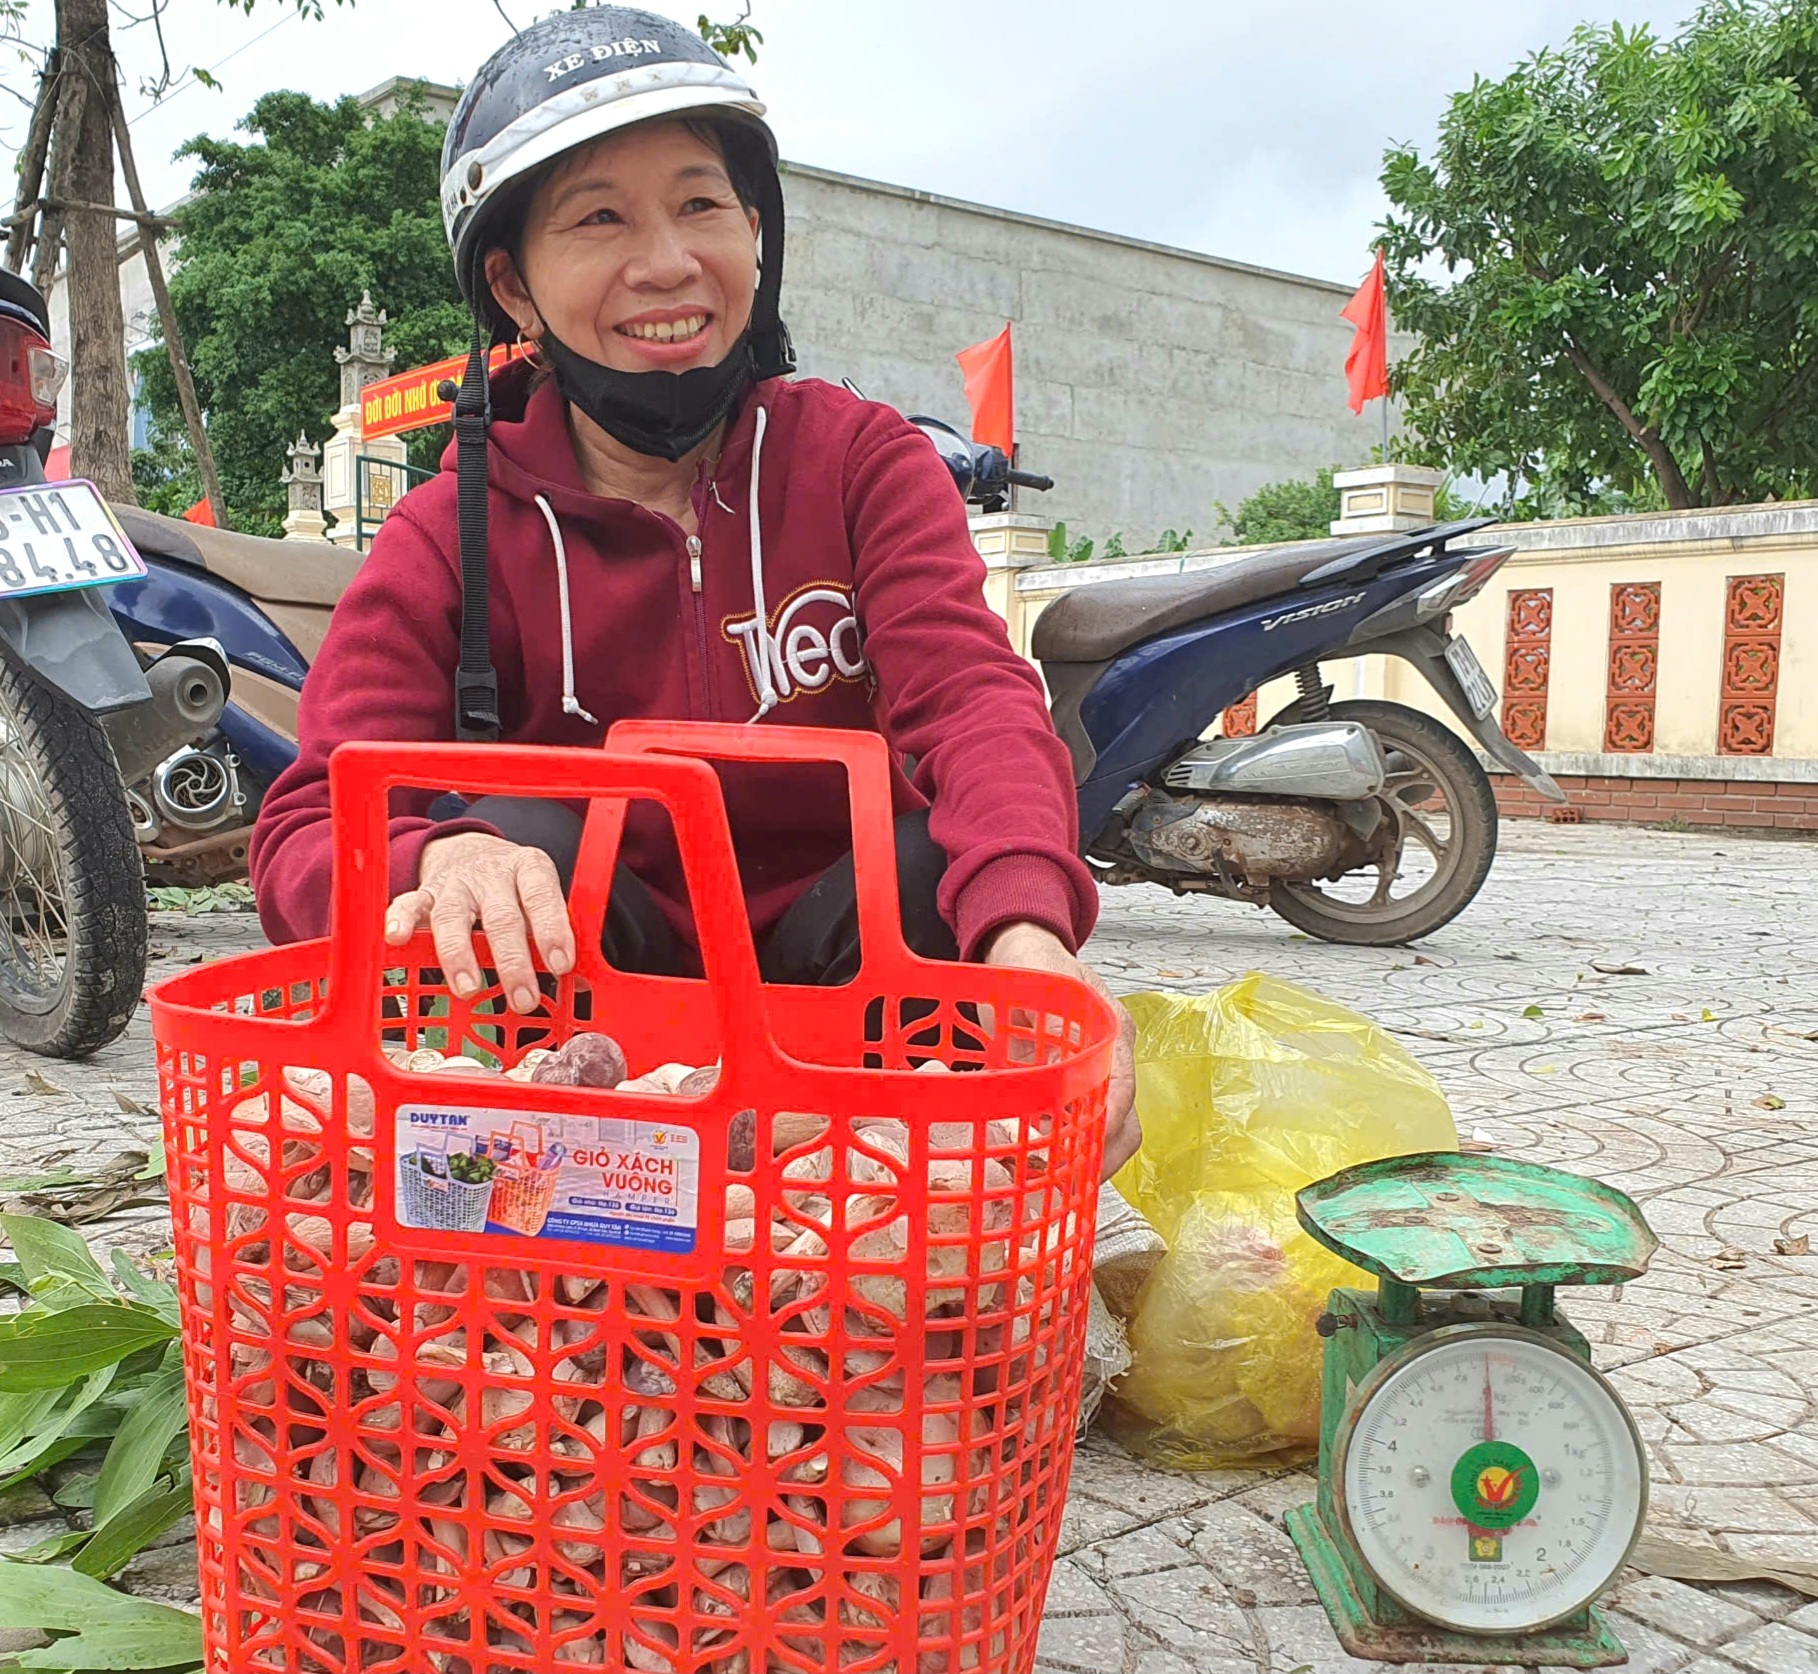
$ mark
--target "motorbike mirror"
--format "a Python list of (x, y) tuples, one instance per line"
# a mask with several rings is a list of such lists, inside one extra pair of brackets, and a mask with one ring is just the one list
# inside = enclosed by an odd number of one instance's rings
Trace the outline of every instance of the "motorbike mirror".
[(936, 418), (911, 414), (908, 420), (926, 435), (941, 458), (964, 498), (971, 498), (979, 465), (979, 449), (952, 426)]

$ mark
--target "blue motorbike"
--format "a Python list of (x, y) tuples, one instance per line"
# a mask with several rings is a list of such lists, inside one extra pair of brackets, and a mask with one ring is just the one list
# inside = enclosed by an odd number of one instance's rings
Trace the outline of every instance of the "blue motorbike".
[[(1496, 695), (1465, 641), (1449, 632), (1449, 612), (1479, 592), (1512, 549), (1455, 545), (1484, 523), (1467, 521), (1391, 536), (1318, 542), (1240, 554), (1187, 574), (1085, 584), (1050, 604), (1037, 623), (1032, 647), (1048, 683), (1055, 726), (1074, 757), (1083, 850), (1104, 885), (1143, 883), (1268, 906), (1308, 934), (1358, 945), (1397, 945), (1428, 934), (1457, 916), (1480, 889), (1495, 855), (1498, 813), (1484, 767), (1456, 731), (1403, 704), (1334, 700), (1320, 660), (1382, 652), (1417, 666), (1488, 758), (1562, 801), (1558, 787), (1496, 725)], [(111, 603), (129, 638), (144, 651), (186, 639), (217, 642), (232, 668), (232, 702), (209, 737), (171, 756), (129, 791), (136, 828), (153, 872), (190, 882), (240, 872), (260, 795), (295, 754), (297, 698), (334, 604), (360, 565), (359, 554), (322, 543), (260, 540), (118, 508), (117, 514), (149, 570), (111, 589)], [(917, 419), (971, 505), (1000, 510), (1012, 486), (1052, 487), (936, 420)], [(1281, 675), (1295, 676), (1299, 695), (1251, 737), (1204, 737), (1226, 708)]]
[[(1514, 549), (1455, 544), (1490, 523), (1484, 518), (1389, 535), (1314, 542), (1233, 555), (1195, 571), (1082, 585), (1050, 603), (1037, 621), (1030, 646), (1046, 677), (1055, 727), (1073, 755), (1084, 853), (1105, 886), (1144, 883), (1267, 906), (1310, 936), (1369, 947), (1404, 944), (1436, 931), (1464, 909), (1481, 888), (1495, 856), (1499, 815), (1486, 771), (1458, 732), (1418, 710), (1382, 700), (1335, 701), (1320, 661), (1377, 654), (1402, 658), (1419, 670), (1486, 757), (1560, 803), (1566, 797), (1550, 777), (1505, 737), (1495, 718), (1497, 694), (1465, 639), (1450, 632), (1450, 613), (1479, 592)], [(1000, 510), (1011, 486), (1050, 487), (936, 420), (918, 419), (971, 503)], [(1281, 676), (1293, 676), (1298, 694), (1250, 737), (1204, 737), (1225, 710)]]
[(103, 596), (140, 568), (98, 490), (87, 481), (47, 479), (63, 362), (51, 349), (48, 309), (42, 296), (20, 276), (0, 269), (0, 1037), (45, 1056), (85, 1057), (119, 1036), (139, 1003), (148, 956), (142, 869), (122, 789), (216, 725), (226, 699), (228, 671), (217, 647), (178, 633), (161, 635), (153, 653), (135, 656)]

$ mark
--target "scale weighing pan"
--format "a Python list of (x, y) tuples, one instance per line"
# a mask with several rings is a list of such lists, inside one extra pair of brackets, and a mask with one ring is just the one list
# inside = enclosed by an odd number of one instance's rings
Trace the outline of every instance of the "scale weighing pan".
[(1643, 1275), (1658, 1241), (1628, 1197), (1600, 1182), (1506, 1159), (1430, 1151), (1361, 1163), (1303, 1188), (1296, 1197), (1298, 1223), (1325, 1248), (1388, 1283), (1419, 1288), (1468, 1290), (1537, 1285), (1626, 1283)]

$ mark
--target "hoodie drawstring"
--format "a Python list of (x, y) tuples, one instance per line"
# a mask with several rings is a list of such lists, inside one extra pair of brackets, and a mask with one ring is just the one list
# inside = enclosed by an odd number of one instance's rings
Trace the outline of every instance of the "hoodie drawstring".
[(756, 641), (758, 653), (760, 706), (748, 725), (757, 723), (778, 704), (779, 698), (772, 672), (773, 646), (769, 633), (764, 585), (762, 541), (759, 517), (759, 496), (762, 451), (767, 425), (767, 410), (760, 404), (756, 410), (749, 499), (751, 568)]
[[(762, 538), (759, 517), (762, 451), (767, 427), (767, 410), (760, 405), (756, 410), (749, 501), (751, 569), (760, 706), (748, 724), (760, 722), (780, 701), (773, 674), (774, 645), (770, 637), (764, 583)], [(581, 706), (575, 693), (572, 617), (566, 551), (560, 525), (546, 497), (537, 494), (535, 503), (545, 519), (553, 546), (557, 569), (563, 665), (563, 712), (598, 726), (598, 719)]]
[(542, 513), (551, 535), (557, 567), (563, 667), (563, 713), (583, 719), (592, 725), (599, 725), (597, 718), (581, 706), (575, 693), (573, 636), (568, 571), (564, 540), (556, 517), (547, 499), (537, 494), (535, 503)]

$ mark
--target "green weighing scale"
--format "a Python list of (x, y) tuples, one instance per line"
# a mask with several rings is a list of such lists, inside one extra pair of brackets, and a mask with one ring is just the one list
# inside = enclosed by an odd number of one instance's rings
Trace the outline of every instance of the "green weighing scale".
[(1376, 1277), (1377, 1291), (1335, 1288), (1318, 1328), (1325, 1338), (1318, 1501), (1291, 1511), (1286, 1523), (1346, 1651), (1368, 1660), (1591, 1668), (1628, 1660), (1594, 1603), (1621, 1570), (1643, 1528), (1647, 1498), (1647, 1456), (1626, 1405), (1591, 1363), (1588, 1342), (1555, 1311), (1556, 1286), (1625, 1283), (1644, 1272), (1657, 1242), (1630, 1198), (1595, 1181), (1518, 1161), (1427, 1152), (1362, 1164), (1305, 1187), (1297, 1196), (1299, 1223), (1322, 1245)]

